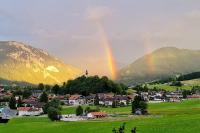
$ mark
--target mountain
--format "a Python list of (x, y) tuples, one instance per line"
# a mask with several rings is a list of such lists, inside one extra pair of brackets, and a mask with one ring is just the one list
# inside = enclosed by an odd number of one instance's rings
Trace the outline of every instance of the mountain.
[(65, 64), (61, 61), (54, 57), (50, 55), (46, 52), (40, 49), (34, 48), (30, 46), (23, 43), (12, 41), (1, 41), (0, 44), (0, 78), (5, 80), (12, 81), (24, 82), (34, 84), (42, 83), (51, 85), (54, 84), (60, 84), (67, 80), (72, 79), (80, 75), (82, 72), (78, 69), (72, 66)]
[(175, 75), (180, 74), (185, 74), (200, 71), (200, 51), (198, 50), (194, 50), (180, 49), (173, 47), (164, 47), (142, 57), (138, 59), (133, 63), (123, 68), (119, 71), (119, 76), (118, 80), (128, 85), (133, 85), (138, 83), (147, 82), (168, 78)]

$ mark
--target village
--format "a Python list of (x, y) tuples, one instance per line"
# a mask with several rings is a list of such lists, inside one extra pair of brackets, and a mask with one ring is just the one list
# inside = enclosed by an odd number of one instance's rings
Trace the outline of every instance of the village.
[[(59, 100), (63, 108), (64, 107), (69, 107), (88, 106), (92, 106), (96, 105), (111, 108), (118, 108), (127, 106), (131, 106), (131, 104), (136, 96), (139, 95), (148, 103), (174, 102), (180, 102), (187, 99), (198, 99), (200, 98), (200, 94), (197, 92), (193, 94), (185, 96), (184, 97), (183, 91), (179, 90), (173, 91), (157, 91), (149, 90), (146, 92), (133, 92), (132, 94), (124, 95), (117, 95), (113, 93), (104, 93), (90, 94), (87, 96), (85, 96), (77, 94), (72, 95), (68, 94), (64, 95), (57, 95), (53, 93), (47, 93), (48, 101), (53, 101), (51, 100), (55, 99)], [(23, 97), (23, 95), (17, 95), (13, 92), (9, 90), (5, 90), (1, 85), (0, 92), (0, 116), (2, 121), (3, 119), (6, 121), (13, 117), (36, 116), (45, 116), (44, 113), (44, 109), (45, 103), (40, 100), (41, 99), (41, 95), (43, 95), (44, 91), (40, 90), (35, 90), (31, 92), (29, 96)], [(108, 114), (99, 110), (95, 109), (87, 112), (85, 111), (81, 116), (77, 116), (75, 112), (72, 114), (62, 114), (61, 119), (61, 120), (66, 121), (75, 121), (100, 118), (106, 117), (113, 114)], [(14, 98), (16, 109), (10, 109), (10, 99), (14, 96)], [(134, 113), (138, 115), (142, 114), (141, 113), (140, 110)], [(98, 101), (98, 104), (94, 103)]]

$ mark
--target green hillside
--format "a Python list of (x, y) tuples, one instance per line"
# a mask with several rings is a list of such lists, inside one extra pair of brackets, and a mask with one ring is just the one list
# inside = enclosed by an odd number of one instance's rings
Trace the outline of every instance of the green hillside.
[(195, 86), (200, 86), (200, 79), (194, 79), (192, 80), (188, 80), (182, 81), (183, 84)]
[(200, 51), (181, 49), (176, 48), (172, 47), (165, 47), (167, 48), (162, 48), (140, 58), (133, 63), (123, 68), (119, 71), (119, 78), (118, 80), (129, 85), (137, 84), (138, 83), (148, 82), (156, 80), (164, 79), (175, 75), (191, 73), (200, 71)]

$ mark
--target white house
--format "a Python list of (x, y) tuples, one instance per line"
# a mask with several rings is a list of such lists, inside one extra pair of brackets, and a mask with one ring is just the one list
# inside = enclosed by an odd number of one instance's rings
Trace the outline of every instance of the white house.
[(82, 105), (86, 103), (86, 101), (84, 97), (80, 95), (71, 95), (69, 99), (69, 105)]
[(43, 109), (41, 108), (27, 107), (18, 107), (17, 109), (19, 117), (20, 116), (37, 116), (42, 114), (43, 113)]

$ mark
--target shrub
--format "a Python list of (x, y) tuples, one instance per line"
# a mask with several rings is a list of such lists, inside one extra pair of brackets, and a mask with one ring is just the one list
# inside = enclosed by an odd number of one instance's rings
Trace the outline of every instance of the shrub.
[(135, 111), (138, 109), (140, 109), (142, 114), (146, 114), (147, 112), (148, 105), (147, 104), (141, 96), (136, 96), (134, 99), (133, 103), (132, 101), (132, 113), (135, 114)]
[(61, 116), (61, 114), (60, 110), (57, 109), (53, 107), (49, 107), (48, 110), (48, 115), (49, 119), (53, 121), (58, 120), (60, 120)]
[(79, 105), (76, 109), (76, 115), (79, 116), (83, 115), (83, 108), (80, 106)]

